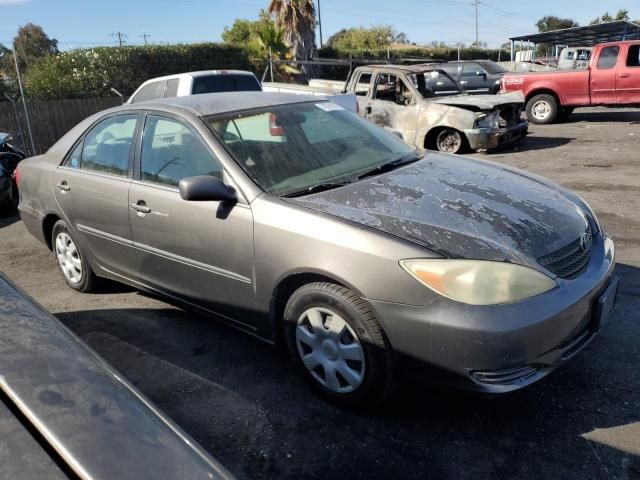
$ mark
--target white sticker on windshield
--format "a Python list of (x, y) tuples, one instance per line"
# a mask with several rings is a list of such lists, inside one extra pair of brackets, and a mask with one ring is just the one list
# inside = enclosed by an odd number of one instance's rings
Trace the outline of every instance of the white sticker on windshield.
[(327, 112), (339, 110), (344, 110), (344, 108), (332, 102), (325, 102), (316, 104), (315, 103), (316, 107), (317, 107)]

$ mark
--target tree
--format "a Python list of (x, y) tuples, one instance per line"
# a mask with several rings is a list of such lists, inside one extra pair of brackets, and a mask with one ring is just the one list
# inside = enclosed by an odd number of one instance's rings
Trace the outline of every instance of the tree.
[(594, 25), (599, 24), (606, 23), (614, 21), (630, 21), (629, 11), (625, 9), (619, 9), (615, 16), (611, 16), (607, 11), (602, 16), (598, 17), (590, 22), (590, 25)]
[(26, 70), (42, 58), (59, 53), (57, 46), (58, 41), (49, 37), (40, 26), (30, 23), (20, 27), (14, 41), (15, 48), (17, 52), (18, 59), (21, 70)]
[(271, 0), (268, 10), (268, 13), (274, 17), (277, 28), (284, 32), (284, 40), (292, 46), (293, 55), (296, 60), (308, 60), (312, 58), (316, 49), (315, 40), (315, 28), (316, 22), (314, 0)]
[(246, 45), (256, 34), (260, 30), (268, 26), (273, 26), (274, 24), (273, 20), (265, 10), (260, 10), (259, 19), (254, 21), (245, 19), (236, 19), (231, 27), (225, 27), (223, 32), (221, 35), (222, 40), (226, 43), (242, 44)]
[(341, 30), (330, 37), (327, 41), (327, 45), (338, 50), (354, 50), (365, 49), (372, 50), (386, 48), (392, 45), (395, 41), (397, 37), (395, 30), (389, 25), (381, 25), (367, 28), (363, 27), (354, 27)]
[(575, 21), (568, 18), (562, 18), (554, 16), (545, 16), (536, 22), (536, 26), (539, 32), (545, 32), (569, 28), (577, 27), (580, 25)]
[(411, 43), (408, 38), (407, 34), (403, 32), (400, 32), (396, 34), (394, 39), (394, 43), (401, 44), (409, 44)]

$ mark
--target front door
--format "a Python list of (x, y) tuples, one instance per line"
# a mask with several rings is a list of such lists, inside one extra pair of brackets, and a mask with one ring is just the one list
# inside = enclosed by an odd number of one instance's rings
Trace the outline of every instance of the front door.
[(619, 63), (620, 51), (620, 46), (615, 45), (602, 48), (596, 61), (591, 70), (591, 80), (590, 84), (591, 94), (591, 103), (608, 105), (616, 103), (616, 86), (617, 64)]
[[(138, 254), (138, 266), (141, 278), (151, 287), (249, 325), (254, 323), (251, 313), (253, 302), (253, 220), (250, 207), (241, 200), (235, 206), (211, 201), (195, 202), (182, 200), (178, 190), (179, 179), (200, 175), (212, 175), (229, 182), (220, 163), (196, 132), (180, 119), (148, 114), (145, 121), (139, 167), (129, 193), (130, 215), (134, 244)], [(244, 309), (245, 314), (237, 314)]]
[(616, 87), (618, 104), (629, 104), (640, 105), (640, 43), (625, 45), (617, 69)]
[(130, 184), (129, 167), (133, 154), (133, 139), (135, 135), (138, 118), (138, 114), (127, 114), (107, 117), (92, 128), (74, 148), (54, 173), (54, 195), (67, 222), (76, 233), (80, 242), (86, 246), (85, 250), (99, 266), (117, 274), (132, 276), (135, 257), (129, 221), (128, 202), (128, 195)]
[(400, 136), (409, 143), (414, 143), (416, 139), (418, 112), (420, 107), (419, 95), (415, 89), (411, 87), (403, 77), (389, 73), (378, 73), (375, 78), (370, 100), (366, 110), (366, 118), (376, 124)]
[(486, 94), (490, 93), (489, 79), (488, 74), (480, 64), (473, 62), (464, 62), (460, 76), (460, 83), (469, 94)]

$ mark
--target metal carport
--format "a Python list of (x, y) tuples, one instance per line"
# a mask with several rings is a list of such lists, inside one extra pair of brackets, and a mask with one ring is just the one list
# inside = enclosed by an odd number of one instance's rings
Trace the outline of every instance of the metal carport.
[(514, 61), (515, 51), (515, 42), (527, 42), (535, 45), (542, 44), (549, 44), (554, 46), (563, 45), (571, 47), (582, 46), (592, 46), (603, 42), (640, 39), (640, 25), (626, 21), (615, 21), (600, 24), (570, 28), (515, 37), (510, 38), (511, 44), (511, 61)]

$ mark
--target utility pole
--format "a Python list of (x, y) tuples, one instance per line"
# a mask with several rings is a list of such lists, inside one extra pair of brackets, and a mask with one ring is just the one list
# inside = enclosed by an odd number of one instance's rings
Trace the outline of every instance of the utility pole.
[(322, 25), (321, 18), (321, 11), (320, 0), (317, 0), (318, 6), (318, 22), (319, 26), (320, 44), (321, 49), (323, 46)]
[(119, 31), (118, 32), (112, 33), (111, 36), (118, 39), (117, 40), (118, 42), (120, 47), (122, 47), (125, 42), (124, 41), (127, 37), (127, 35), (126, 34)]
[(150, 34), (146, 32), (142, 32), (142, 34), (138, 36), (141, 37), (145, 40), (144, 41), (145, 46), (149, 44), (148, 43), (147, 39), (151, 36)]
[(24, 94), (23, 86), (17, 56), (17, 42), (14, 42), (14, 51), (13, 53), (18, 84), (20, 93), (22, 100), (25, 117), (26, 122), (32, 151), (31, 152), (32, 155), (36, 155), (35, 147), (27, 106), (26, 100)]
[(473, 4), (471, 4), (475, 6), (475, 44), (476, 48), (479, 48), (479, 39), (478, 18), (478, 12), (479, 0), (474, 0)]

